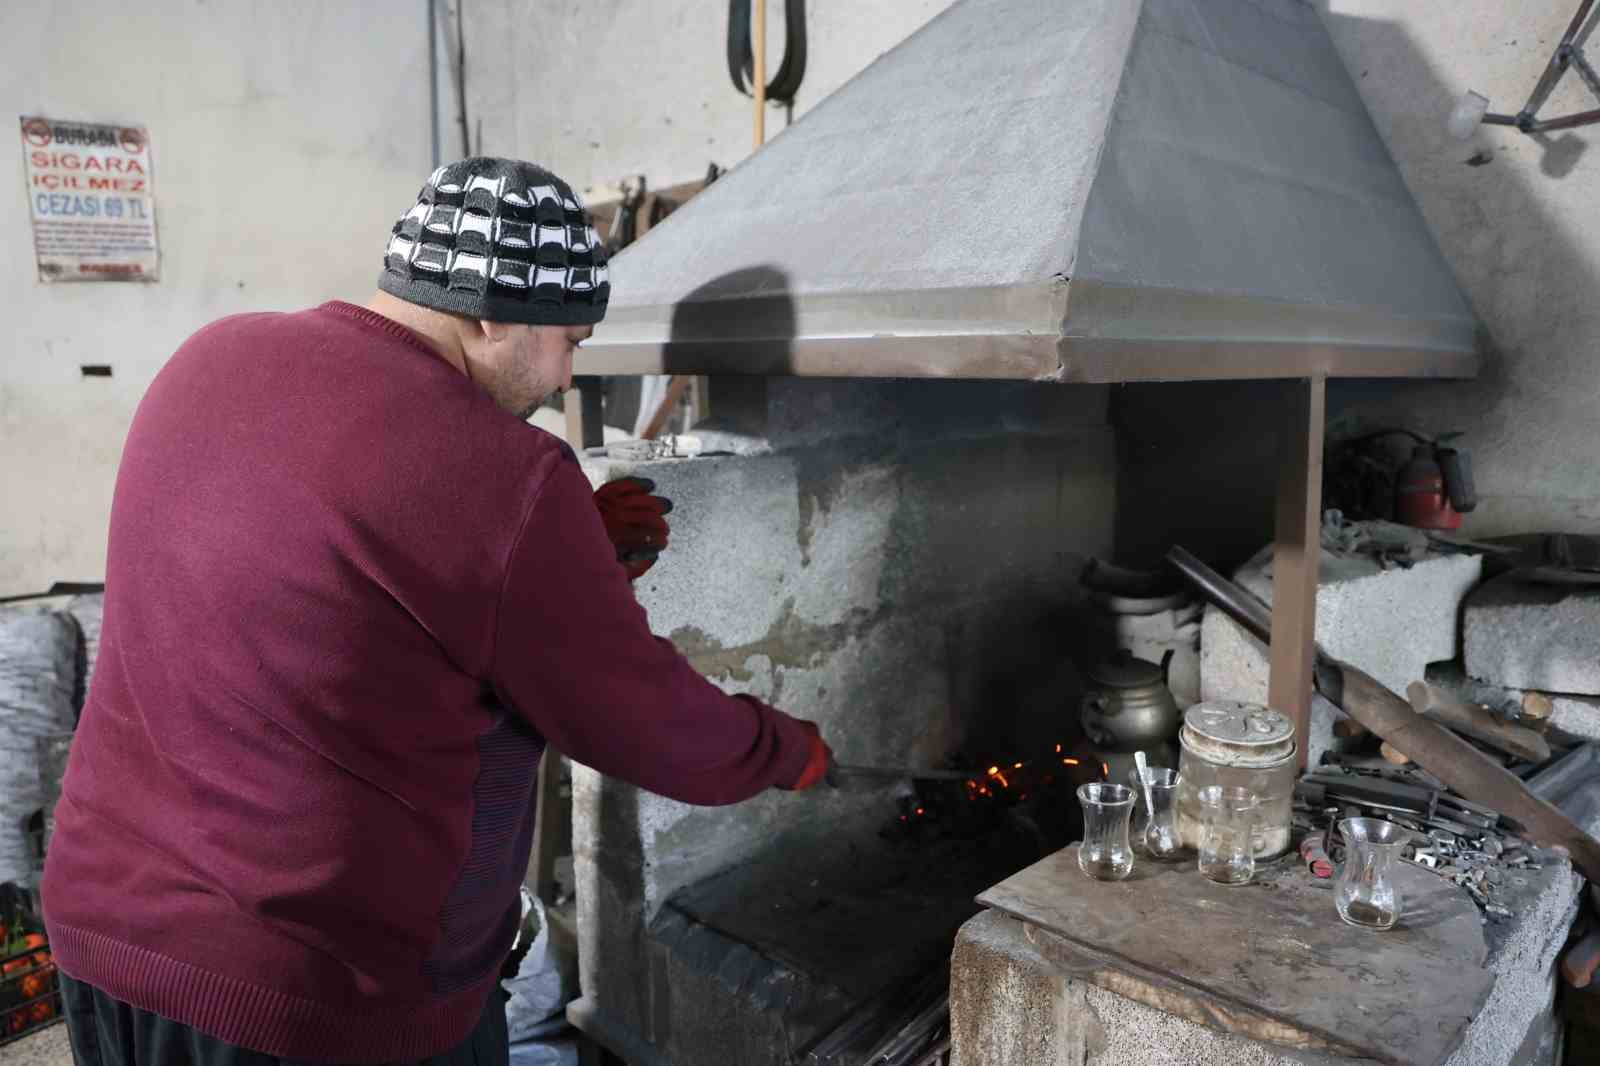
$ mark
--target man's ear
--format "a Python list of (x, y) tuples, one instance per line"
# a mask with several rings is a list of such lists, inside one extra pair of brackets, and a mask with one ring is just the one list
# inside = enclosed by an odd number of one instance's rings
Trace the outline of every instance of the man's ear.
[(502, 342), (508, 334), (510, 328), (504, 323), (487, 320), (478, 320), (478, 326), (485, 340), (494, 343)]

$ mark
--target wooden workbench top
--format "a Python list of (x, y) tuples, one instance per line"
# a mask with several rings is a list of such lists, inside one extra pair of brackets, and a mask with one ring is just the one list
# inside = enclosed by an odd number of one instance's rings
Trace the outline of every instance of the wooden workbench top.
[(1385, 933), (1363, 929), (1341, 922), (1334, 905), (1333, 881), (1315, 879), (1292, 856), (1243, 886), (1220, 886), (1200, 877), (1193, 862), (1162, 866), (1142, 859), (1126, 882), (1095, 882), (1079, 872), (1075, 847), (1055, 853), (981, 894), (978, 902), (1011, 915), (1047, 935), (1030, 937), (1045, 955), (1072, 975), (1156, 1008), (1247, 1037), (1290, 1047), (1420, 1066), (1445, 1061), (1490, 992), (1494, 975), (1483, 968), (1486, 951), (1479, 912), (1464, 892), (1440, 878), (1408, 864), (1395, 864), (1404, 909), (1398, 927)]

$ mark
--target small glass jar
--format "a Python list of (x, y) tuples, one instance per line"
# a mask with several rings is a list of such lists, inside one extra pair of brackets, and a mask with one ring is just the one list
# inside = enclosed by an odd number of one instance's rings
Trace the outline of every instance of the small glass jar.
[(1410, 838), (1410, 833), (1394, 823), (1374, 818), (1351, 818), (1339, 821), (1338, 829), (1346, 845), (1345, 859), (1337, 874), (1335, 900), (1339, 917), (1349, 924), (1380, 930), (1392, 929), (1397, 922), (1401, 911), (1401, 900), (1392, 875), (1393, 864)]
[(1230, 786), (1210, 785), (1200, 790), (1197, 795), (1200, 817), (1198, 853), (1198, 870), (1207, 879), (1222, 884), (1244, 884), (1252, 879), (1255, 868), (1254, 838), (1259, 808), (1259, 799), (1251, 790)]
[(1176, 809), (1176, 795), (1180, 781), (1178, 772), (1170, 768), (1150, 766), (1148, 770), (1149, 779), (1149, 800), (1145, 798), (1143, 783), (1136, 767), (1129, 775), (1130, 786), (1135, 792), (1135, 810), (1132, 822), (1132, 833), (1135, 849), (1159, 861), (1169, 861), (1178, 857), (1184, 848), (1178, 831)]
[(1081, 870), (1092, 879), (1107, 881), (1123, 880), (1132, 872), (1134, 857), (1129, 838), (1129, 824), (1134, 804), (1134, 792), (1126, 786), (1112, 783), (1090, 783), (1079, 786), (1077, 793), (1083, 813), (1084, 837), (1078, 852), (1078, 862)]
[(1297, 775), (1297, 750), (1292, 723), (1284, 716), (1261, 705), (1229, 701), (1210, 701), (1192, 706), (1185, 714), (1180, 739), (1181, 752), (1178, 767), (1182, 778), (1177, 797), (1179, 831), (1185, 846), (1198, 848), (1200, 831), (1199, 791), (1213, 785), (1246, 789), (1256, 795), (1260, 806), (1253, 848), (1256, 859), (1269, 860), (1285, 854), (1290, 846), (1294, 782)]

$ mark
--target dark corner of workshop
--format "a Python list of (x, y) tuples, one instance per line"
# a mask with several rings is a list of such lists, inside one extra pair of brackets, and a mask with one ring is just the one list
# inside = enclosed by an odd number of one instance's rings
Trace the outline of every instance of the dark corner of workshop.
[(321, 4), (68, 0), (0, 9), (1, 80), (17, 120), (0, 285), (11, 322), (0, 381), (0, 1060), (20, 1066), (1584, 1066), (1600, 1055), (1600, 437), (1594, 433), (1600, 336), (1600, 9), (1593, 0), (913, 0), (849, 5), (832, 0), (350, 0)]

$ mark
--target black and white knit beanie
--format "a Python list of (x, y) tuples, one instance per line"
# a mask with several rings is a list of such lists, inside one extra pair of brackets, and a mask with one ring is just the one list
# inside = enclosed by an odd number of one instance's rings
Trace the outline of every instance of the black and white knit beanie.
[(539, 166), (509, 159), (474, 157), (436, 169), (423, 187), (416, 205), (394, 225), (379, 282), (380, 289), (408, 302), (467, 317), (498, 322), (549, 325), (593, 324), (603, 319), (610, 292), (604, 247), (581, 201), (565, 182)]

